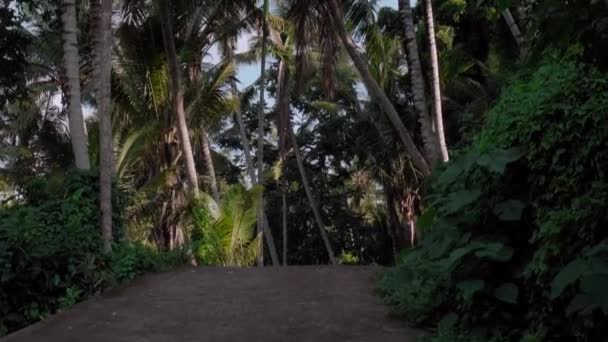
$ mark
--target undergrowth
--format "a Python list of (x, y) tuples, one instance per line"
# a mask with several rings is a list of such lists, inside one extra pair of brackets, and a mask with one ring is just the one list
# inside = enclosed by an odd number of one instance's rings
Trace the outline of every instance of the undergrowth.
[(418, 222), (424, 237), (420, 247), (405, 252), (399, 265), (385, 275), (378, 287), (384, 298), (412, 324), (433, 329), (436, 333), (427, 339), (433, 341), (601, 341), (608, 332), (605, 324), (608, 312), (608, 234), (605, 228), (608, 218), (605, 207), (608, 202), (608, 112), (608, 78), (590, 66), (577, 62), (575, 57), (551, 57), (520, 73), (504, 90), (498, 102), (489, 113), (485, 125), (473, 142), (431, 180), (424, 202), (425, 210)]

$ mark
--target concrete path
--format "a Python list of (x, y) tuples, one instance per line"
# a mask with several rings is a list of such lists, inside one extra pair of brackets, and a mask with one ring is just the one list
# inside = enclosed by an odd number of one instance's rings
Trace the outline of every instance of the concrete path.
[(266, 341), (328, 341), (415, 342), (416, 332), (407, 328), (402, 321), (388, 317), (388, 310), (373, 293), (373, 282), (382, 269), (374, 267), (334, 267), (312, 266), (308, 267), (266, 268), (189, 268), (167, 273), (145, 276), (120, 289), (115, 289), (101, 296), (77, 305), (69, 310), (0, 340), (6, 342), (108, 342), (113, 341), (136, 342)]

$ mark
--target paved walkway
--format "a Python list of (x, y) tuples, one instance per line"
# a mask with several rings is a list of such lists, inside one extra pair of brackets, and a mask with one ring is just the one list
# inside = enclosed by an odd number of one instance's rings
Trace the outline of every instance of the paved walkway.
[(332, 341), (406, 342), (415, 341), (415, 331), (406, 328), (402, 322), (388, 316), (388, 310), (373, 293), (373, 281), (382, 269), (373, 267), (312, 267), (299, 267), (251, 269), (222, 268), (193, 268), (142, 277), (126, 287), (110, 291), (102, 296), (80, 304), (65, 312), (0, 340), (6, 342), (102, 342), (121, 341), (128, 342), (275, 341)]

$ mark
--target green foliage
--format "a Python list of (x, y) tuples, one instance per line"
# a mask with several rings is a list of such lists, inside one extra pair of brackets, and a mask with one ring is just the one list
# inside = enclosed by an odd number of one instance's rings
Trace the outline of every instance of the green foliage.
[[(103, 254), (101, 236), (98, 220), (96, 177), (85, 173), (71, 171), (64, 174), (55, 174), (34, 179), (24, 193), (23, 203), (0, 209), (0, 334), (18, 329), (58, 311), (69, 307), (79, 301), (98, 293), (107, 287), (131, 279), (142, 272), (159, 270), (163, 267), (185, 262), (184, 253), (161, 254), (140, 245), (123, 243), (115, 244), (113, 254), (107, 255)], [(120, 237), (120, 210), (116, 210), (115, 225), (118, 229), (116, 239)]]
[(531, 341), (563, 339), (594, 342), (607, 333), (602, 323), (608, 316), (608, 298), (604, 290), (608, 282), (608, 236), (603, 228), (608, 221), (608, 216), (603, 208), (608, 201), (608, 181), (605, 170), (608, 165), (608, 117), (603, 115), (608, 107), (608, 82), (605, 76), (591, 67), (576, 61), (576, 56), (551, 56), (538, 65), (527, 66), (503, 92), (495, 107), (489, 112), (487, 122), (470, 147), (461, 153), (431, 181), (426, 200), (428, 209), (422, 216), (424, 235), (422, 246), (406, 254), (397, 268), (387, 274), (378, 286), (385, 299), (411, 322), (423, 325), (440, 323), (434, 341), (489, 340)]
[(354, 265), (358, 264), (358, 260), (357, 256), (349, 252), (345, 252), (341, 253), (338, 259), (339, 264), (346, 265)]
[(192, 206), (192, 214), (194, 222), (194, 229), (192, 233), (193, 251), (199, 265), (248, 266), (255, 264), (259, 251), (260, 235), (255, 236), (256, 210), (256, 202), (260, 189), (256, 188), (250, 191), (245, 190), (242, 186), (232, 186), (223, 196), (222, 202), (219, 206), (208, 196), (198, 200)]
[(124, 242), (115, 246), (109, 259), (109, 268), (112, 282), (120, 284), (133, 279), (137, 276), (149, 272), (159, 272), (176, 266), (183, 265), (189, 260), (187, 249), (183, 247), (170, 251), (159, 253), (155, 248), (138, 243)]

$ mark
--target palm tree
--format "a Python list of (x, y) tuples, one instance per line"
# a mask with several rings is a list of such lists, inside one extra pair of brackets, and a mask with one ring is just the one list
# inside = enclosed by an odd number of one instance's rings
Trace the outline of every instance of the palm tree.
[[(235, 115), (239, 131), (239, 135), (241, 142), (246, 163), (247, 172), (252, 185), (256, 185), (260, 183), (256, 176), (251, 151), (250, 143), (247, 137), (246, 129), (241, 110), (240, 100), (235, 113)], [(278, 255), (277, 254), (272, 233), (267, 227), (269, 227), (268, 220), (265, 212), (265, 208), (261, 207), (261, 214), (262, 224), (266, 233), (263, 237), (267, 244), (270, 253), (272, 265), (279, 265)], [(234, 95), (238, 97), (239, 92), (234, 81), (232, 84), (232, 91)]]
[(112, 188), (113, 160), (111, 104), (111, 81), (112, 29), (111, 25), (112, 9), (112, 0), (94, 0), (91, 5), (95, 24), (94, 35), (95, 39), (94, 52), (94, 71), (95, 93), (97, 101), (97, 115), (99, 119), (99, 153), (100, 191), (99, 195), (101, 218), (101, 226), (104, 243), (104, 250), (110, 253), (112, 246)]
[(340, 7), (337, 0), (328, 0), (327, 5), (332, 23), (343, 45), (359, 73), (366, 88), (373, 98), (377, 101), (395, 129), (412, 162), (420, 171), (424, 175), (429, 175), (431, 170), (428, 164), (414, 143), (411, 135), (401, 120), (395, 108), (384, 91), (370, 73), (368, 66), (364, 58), (359, 52), (357, 47), (348, 31), (344, 22)]
[(509, 8), (505, 8), (501, 13), (516, 43), (520, 49), (520, 52), (525, 55), (526, 51), (524, 44), (524, 40), (521, 31), (514, 18)]
[(427, 27), (427, 31), (429, 42), (429, 47), (431, 59), (433, 94), (435, 129), (441, 154), (441, 158), (443, 162), (449, 161), (449, 156), (446, 143), (443, 123), (442, 104), (441, 92), (440, 87), (439, 68), (435, 34), (434, 21), (432, 5), (432, 0), (424, 0), (425, 4), (425, 9)]
[(269, 38), (268, 42), (263, 41), (258, 45), (265, 49), (267, 45), (277, 61), (276, 98), (276, 112), (275, 123), (278, 132), (279, 146), (279, 155), (278, 166), (280, 170), (278, 179), (282, 182), (281, 186), (283, 206), (283, 253), (284, 265), (287, 259), (286, 253), (287, 249), (287, 210), (286, 195), (287, 187), (284, 175), (284, 169), (291, 146), (297, 159), (298, 170), (316, 223), (319, 229), (331, 262), (335, 265), (336, 261), (331, 244), (327, 236), (326, 227), (322, 219), (318, 204), (312, 193), (305, 170), (304, 165), (293, 130), (291, 119), (291, 111), (290, 107), (291, 93), (290, 89), (291, 75), (290, 65), (294, 62), (294, 54), (293, 37), (294, 33), (293, 26), (284, 18), (277, 16), (270, 16), (267, 37)]
[[(264, 181), (263, 173), (264, 171), (263, 163), (264, 137), (265, 110), (265, 93), (266, 87), (265, 83), (266, 63), (266, 41), (268, 34), (268, 29), (267, 18), (269, 10), (269, 0), (264, 0), (263, 5), (263, 17), (261, 20), (262, 38), (261, 57), (261, 62), (260, 89), (258, 115), (258, 148), (257, 152), (258, 168), (258, 184), (263, 185)], [(260, 197), (257, 203), (259, 207), (257, 217), (258, 221), (257, 225), (258, 233), (264, 235), (264, 231), (268, 229), (264, 224), (263, 216), (264, 206), (264, 195), (262, 191), (259, 195)], [(262, 250), (260, 252), (258, 256), (258, 265), (263, 267), (263, 245), (261, 245)]]
[(63, 42), (64, 71), (67, 81), (67, 90), (70, 134), (76, 167), (81, 170), (90, 170), (90, 164), (88, 151), (87, 136), (81, 105), (80, 78), (80, 70), (79, 65), (80, 61), (78, 49), (78, 33), (76, 7), (76, 0), (63, 0), (61, 20), (63, 24), (62, 38)]
[(160, 0), (160, 6), (161, 28), (169, 69), (169, 73), (171, 81), (171, 89), (173, 108), (177, 117), (177, 126), (181, 144), (182, 151), (186, 164), (186, 173), (195, 198), (199, 196), (199, 192), (198, 181), (190, 139), (184, 109), (184, 94), (174, 41), (171, 19), (171, 7), (168, 0)]
[(324, 223), (316, 200), (313, 195), (307, 176), (305, 172), (304, 165), (295, 134), (292, 129), (290, 129), (291, 143), (292, 141), (294, 153), (304, 188), (312, 210), (316, 222), (329, 257), (330, 261), (335, 266), (337, 263), (330, 241), (328, 237), (325, 223)]
[(399, 0), (398, 7), (402, 23), (403, 31), (404, 48), (407, 53), (406, 54), (414, 98), (414, 105), (418, 113), (418, 120), (420, 123), (422, 139), (423, 139), (425, 155), (430, 164), (434, 165), (439, 158), (439, 153), (438, 142), (433, 131), (431, 117), (428, 108), (428, 104), (426, 94), (426, 89), (422, 67), (416, 39), (415, 30), (412, 11), (409, 0)]
[[(227, 3), (234, 6), (226, 10), (229, 13), (237, 13), (238, 15), (233, 21), (227, 20), (224, 22), (226, 27), (218, 28), (218, 31), (226, 31), (228, 34), (216, 34), (220, 49), (223, 55), (225, 63), (236, 63), (234, 51), (239, 32), (239, 28), (247, 29), (259, 24), (260, 20), (264, 20), (255, 6), (255, 2), (247, 1), (234, 1), (234, 3)], [(237, 99), (237, 105), (234, 111), (239, 135), (243, 149), (247, 172), (252, 185), (263, 184), (263, 177), (259, 178), (263, 173), (259, 173), (256, 177), (256, 170), (253, 161), (251, 149), (251, 145), (248, 139), (241, 109), (240, 95), (237, 87), (236, 78), (231, 83), (230, 87), (234, 97)], [(257, 216), (263, 233), (263, 241), (265, 241), (269, 252), (272, 265), (280, 265), (272, 233), (269, 228), (268, 219), (265, 213), (265, 208), (261, 207)], [(258, 114), (264, 115), (265, 104), (263, 104), (265, 92), (265, 81), (259, 80), (264, 88), (261, 88), (260, 107), (258, 109)], [(245, 12), (245, 17), (240, 14)], [(261, 74), (265, 77), (265, 71)], [(225, 1), (222, 6), (226, 6)]]

